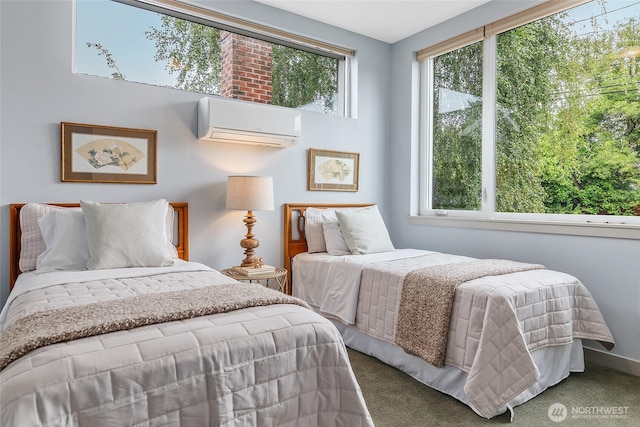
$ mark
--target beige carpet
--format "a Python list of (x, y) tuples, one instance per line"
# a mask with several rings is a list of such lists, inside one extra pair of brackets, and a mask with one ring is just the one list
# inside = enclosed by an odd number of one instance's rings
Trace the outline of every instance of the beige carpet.
[[(458, 427), (508, 424), (515, 427), (552, 426), (640, 426), (640, 378), (593, 364), (587, 364), (585, 373), (574, 373), (567, 379), (526, 403), (516, 407), (513, 423), (509, 423), (509, 414), (503, 414), (489, 420), (480, 417), (468, 407), (457, 400), (423, 385), (405, 374), (373, 358), (349, 349), (349, 357), (376, 427), (454, 426)], [(583, 413), (593, 410), (627, 412), (620, 418), (607, 417), (591, 418), (574, 418), (573, 410)], [(564, 421), (553, 422), (548, 414), (549, 408), (556, 403), (565, 405), (568, 415)]]

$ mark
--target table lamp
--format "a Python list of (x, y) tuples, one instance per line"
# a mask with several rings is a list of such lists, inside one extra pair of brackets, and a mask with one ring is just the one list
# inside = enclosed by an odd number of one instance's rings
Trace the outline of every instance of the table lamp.
[(259, 245), (259, 242), (252, 233), (252, 229), (257, 220), (253, 214), (253, 210), (274, 210), (274, 204), (273, 181), (272, 177), (256, 176), (229, 176), (227, 184), (226, 208), (232, 210), (246, 210), (247, 213), (243, 220), (247, 228), (247, 233), (244, 239), (240, 240), (240, 246), (245, 249), (244, 253), (246, 257), (242, 260), (241, 267), (254, 267), (258, 258), (254, 258), (255, 250)]

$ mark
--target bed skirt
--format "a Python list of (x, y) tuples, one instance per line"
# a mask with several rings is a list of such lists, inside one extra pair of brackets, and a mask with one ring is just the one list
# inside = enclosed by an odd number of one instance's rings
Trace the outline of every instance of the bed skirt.
[[(350, 348), (376, 358), (385, 363), (402, 371), (422, 383), (430, 387), (455, 398), (468, 406), (478, 414), (482, 416), (469, 400), (464, 391), (464, 386), (467, 380), (468, 373), (458, 368), (446, 365), (442, 368), (437, 368), (418, 357), (407, 353), (397, 345), (372, 337), (354, 328), (334, 319), (330, 319), (340, 332), (346, 345)], [(573, 343), (565, 345), (544, 347), (530, 352), (540, 372), (540, 379), (513, 399), (500, 410), (500, 414), (509, 411), (512, 422), (514, 414), (513, 408), (526, 402), (569, 376), (570, 372), (584, 372), (584, 357), (581, 339), (574, 339)]]

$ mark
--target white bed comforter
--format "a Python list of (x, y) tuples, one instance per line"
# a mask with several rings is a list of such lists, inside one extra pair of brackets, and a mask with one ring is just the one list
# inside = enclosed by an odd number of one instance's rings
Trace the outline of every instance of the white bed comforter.
[[(579, 280), (568, 274), (547, 270), (534, 270), (471, 280), (458, 287), (455, 296), (447, 345), (445, 364), (456, 367), (468, 373), (464, 390), (474, 410), (487, 418), (494, 416), (512, 399), (537, 381), (540, 373), (530, 353), (537, 348), (571, 343), (574, 338), (587, 338), (613, 344), (613, 338), (595, 302), (586, 288)], [(295, 256), (293, 266), (293, 292), (326, 316), (340, 319), (371, 336), (393, 343), (404, 275), (411, 271), (436, 265), (454, 264), (471, 258), (434, 252), (413, 250), (398, 250), (387, 254), (378, 254), (370, 259), (364, 256), (331, 257), (325, 254), (304, 254)], [(356, 257), (357, 263), (349, 262)]]
[[(41, 426), (82, 425), (93, 426), (164, 425), (201, 426), (205, 425), (304, 426), (316, 425), (369, 426), (373, 425), (352, 370), (340, 335), (332, 324), (317, 314), (296, 305), (279, 304), (141, 327), (52, 345), (35, 350), (7, 366), (0, 374), (0, 426)], [(175, 268), (161, 270), (129, 269), (125, 272), (53, 273), (54, 285), (47, 285), (44, 275), (27, 274), (21, 276), (0, 319), (4, 328), (21, 317), (50, 307), (65, 307), (153, 292), (171, 291), (228, 283), (230, 279), (200, 264), (184, 263)]]

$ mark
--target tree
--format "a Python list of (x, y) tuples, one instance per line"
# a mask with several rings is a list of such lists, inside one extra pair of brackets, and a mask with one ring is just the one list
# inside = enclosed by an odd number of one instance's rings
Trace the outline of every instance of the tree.
[(564, 90), (559, 100), (561, 106), (551, 118), (553, 129), (541, 139), (540, 146), (542, 154), (539, 158), (539, 171), (545, 191), (545, 204), (548, 212), (555, 213), (614, 215), (639, 215), (640, 211), (640, 77), (636, 72), (639, 57), (623, 57), (619, 54), (625, 47), (637, 44), (639, 35), (637, 18), (629, 18), (611, 32), (597, 27), (590, 37), (581, 38), (575, 37), (570, 38), (570, 55), (563, 63), (569, 66), (557, 66), (555, 74), (564, 84)]
[[(590, 20), (591, 31), (584, 35), (576, 35), (567, 24), (568, 13), (560, 13), (497, 35), (496, 178), (496, 211), (501, 212), (640, 215), (640, 58), (636, 55), (621, 56), (621, 52), (634, 52), (627, 47), (640, 45), (639, 17), (628, 17), (617, 25), (605, 28), (595, 19)], [(434, 58), (434, 147), (433, 208), (476, 210), (481, 208), (481, 129), (484, 122), (482, 115), (482, 55), (480, 42)], [(460, 101), (458, 107), (446, 108), (447, 96)], [(607, 3), (602, 1), (604, 15)]]
[(334, 104), (336, 100), (337, 86), (337, 60), (292, 48), (273, 44), (273, 104), (287, 107), (296, 108), (316, 102), (324, 112), (335, 111)]
[(126, 75), (122, 74), (118, 67), (116, 62), (109, 50), (105, 48), (99, 43), (90, 43), (86, 43), (86, 46), (95, 48), (98, 52), (98, 55), (104, 57), (108, 68), (109, 68), (115, 71), (111, 75), (113, 79), (122, 80), (126, 80)]
[(220, 45), (220, 29), (164, 15), (161, 18), (161, 28), (153, 27), (145, 33), (149, 39), (154, 40), (156, 49), (154, 59), (158, 62), (166, 62), (166, 68), (171, 75), (177, 73), (177, 81), (176, 88), (196, 92), (220, 95), (220, 80), (222, 61)]
[(434, 99), (433, 126), (434, 139), (433, 150), (433, 197), (432, 204), (435, 209), (477, 210), (481, 208), (482, 166), (482, 43), (476, 43), (434, 58)]
[(552, 78), (554, 69), (562, 60), (567, 48), (563, 33), (555, 30), (560, 27), (558, 16), (552, 16), (497, 35), (497, 103), (499, 107), (496, 126), (496, 209), (500, 212), (526, 212), (541, 213), (545, 212), (543, 184), (538, 173), (539, 143), (540, 137), (549, 131), (548, 120), (552, 103), (552, 95), (558, 89)]
[[(210, 94), (220, 94), (220, 79), (222, 63), (220, 44), (220, 29), (168, 16), (161, 16), (161, 28), (152, 28), (146, 32), (147, 37), (155, 42), (156, 49), (155, 60), (165, 62), (167, 70), (171, 73), (178, 73), (176, 87), (185, 90)], [(273, 56), (272, 72), (273, 104), (287, 107), (298, 108), (314, 102), (318, 103), (326, 110), (332, 111), (337, 89), (337, 60), (327, 57), (284, 46), (273, 44), (272, 48)]]
[[(547, 113), (544, 107), (549, 105), (553, 88), (547, 77), (556, 63), (561, 41), (551, 30), (553, 22), (548, 20), (502, 33), (498, 39), (498, 54), (496, 158), (497, 210), (503, 212), (544, 212), (543, 196), (544, 192), (537, 170), (537, 141), (547, 129), (545, 122)], [(433, 207), (443, 209), (477, 210), (481, 208), (482, 166), (482, 41), (436, 57), (434, 61), (434, 86), (438, 88), (434, 95), (436, 108), (442, 109), (441, 89), (454, 91), (457, 98), (467, 97), (467, 105), (441, 114), (434, 114), (434, 181)]]

